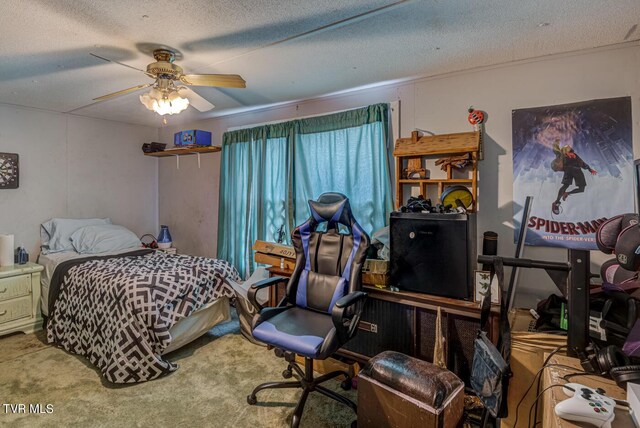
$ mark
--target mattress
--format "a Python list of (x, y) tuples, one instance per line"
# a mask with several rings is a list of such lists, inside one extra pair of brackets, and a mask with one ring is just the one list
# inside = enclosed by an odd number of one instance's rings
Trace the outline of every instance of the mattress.
[[(82, 254), (72, 251), (63, 252), (44, 254), (40, 254), (38, 258), (37, 263), (45, 267), (41, 274), (41, 308), (43, 316), (48, 316), (48, 305), (50, 281), (57, 266), (62, 262), (76, 258), (87, 257), (87, 254)], [(115, 255), (129, 252), (140, 249), (139, 246), (135, 248), (130, 248), (114, 252), (95, 254), (97, 256)]]
[(170, 328), (169, 332), (172, 338), (171, 344), (162, 352), (163, 356), (191, 342), (204, 334), (217, 324), (231, 320), (229, 300), (227, 297), (221, 297), (196, 311), (189, 316), (180, 320)]
[[(204, 334), (214, 326), (222, 322), (230, 320), (230, 310), (229, 299), (225, 296), (208, 304), (196, 311), (188, 317), (179, 320), (176, 324), (171, 327), (170, 332), (172, 339), (171, 344), (161, 353), (164, 355), (178, 349), (196, 339)], [(57, 266), (64, 261), (87, 256), (76, 252), (71, 251), (69, 252), (64, 252), (45, 254), (41, 254), (38, 259), (38, 263), (44, 267), (41, 276), (41, 308), (43, 316), (48, 316), (48, 309), (49, 289), (51, 278)], [(116, 252), (100, 254), (98, 255), (114, 255), (129, 252), (139, 248), (131, 248)]]
[(152, 380), (178, 369), (177, 364), (161, 357), (195, 339), (220, 322), (230, 319), (229, 298), (234, 295), (232, 288), (224, 280), (238, 280), (237, 270), (226, 261), (185, 255), (171, 255), (147, 249), (136, 249), (122, 253), (93, 255), (89, 257), (70, 254), (41, 257), (47, 269), (43, 292), (48, 298), (44, 308), (48, 310), (47, 341), (68, 351), (85, 357), (100, 370), (105, 380), (114, 383), (134, 383)]

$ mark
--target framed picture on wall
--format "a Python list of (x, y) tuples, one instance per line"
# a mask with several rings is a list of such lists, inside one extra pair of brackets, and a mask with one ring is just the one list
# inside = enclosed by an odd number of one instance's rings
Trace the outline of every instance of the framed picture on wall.
[(0, 189), (17, 189), (19, 186), (19, 155), (15, 153), (0, 153)]
[(488, 293), (490, 286), (491, 288), (491, 304), (500, 304), (500, 295), (497, 277), (495, 274), (493, 280), (491, 280), (491, 275), (489, 271), (476, 270), (474, 273), (474, 300), (479, 303), (481, 302)]
[(595, 234), (600, 224), (606, 220), (620, 214), (634, 212), (634, 162), (632, 132), (633, 125), (631, 96), (557, 105), (517, 109), (512, 112), (514, 237), (517, 241), (523, 207), (527, 196), (535, 196), (527, 226), (525, 245), (546, 246), (585, 250), (597, 249)]

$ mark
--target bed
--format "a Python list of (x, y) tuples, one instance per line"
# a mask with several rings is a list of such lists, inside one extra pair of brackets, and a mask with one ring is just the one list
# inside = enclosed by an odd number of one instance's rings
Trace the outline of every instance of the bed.
[(113, 383), (133, 383), (151, 380), (176, 370), (178, 366), (162, 356), (192, 341), (220, 322), (230, 319), (229, 300), (234, 294), (225, 279), (238, 280), (237, 271), (227, 261), (183, 255), (171, 255), (163, 252), (136, 247), (92, 254), (81, 254), (71, 250), (40, 254), (38, 261), (45, 268), (41, 277), (42, 294), (41, 309), (46, 322), (47, 341), (68, 351), (85, 357), (100, 370), (106, 380)]

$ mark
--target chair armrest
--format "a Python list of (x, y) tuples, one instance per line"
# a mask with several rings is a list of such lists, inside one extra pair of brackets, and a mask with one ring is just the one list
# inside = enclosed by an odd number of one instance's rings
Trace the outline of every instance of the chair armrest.
[(332, 310), (332, 320), (339, 338), (342, 345), (352, 338), (356, 331), (367, 296), (368, 297), (367, 293), (360, 291), (356, 291), (340, 298), (335, 304)]
[(288, 278), (275, 276), (275, 277), (267, 278), (252, 284), (248, 291), (247, 297), (249, 301), (256, 309), (259, 313), (264, 307), (257, 302), (257, 292), (262, 289), (275, 285), (279, 283), (288, 281)]
[(335, 306), (342, 309), (347, 307), (362, 299), (364, 299), (368, 296), (367, 293), (360, 291), (355, 291), (357, 292), (350, 293), (344, 296), (338, 300), (335, 304)]

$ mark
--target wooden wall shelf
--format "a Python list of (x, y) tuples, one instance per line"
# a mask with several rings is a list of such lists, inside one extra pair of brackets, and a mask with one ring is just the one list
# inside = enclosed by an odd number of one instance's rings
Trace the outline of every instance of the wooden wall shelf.
[[(410, 185), (419, 186), (420, 193), (428, 199), (428, 186), (437, 185), (437, 195), (439, 200), (446, 187), (453, 185), (465, 185), (470, 187), (474, 202), (468, 211), (475, 212), (477, 208), (477, 170), (478, 154), (480, 150), (481, 138), (480, 132), (471, 132), (425, 136), (420, 137), (415, 130), (410, 138), (400, 138), (396, 141), (393, 154), (396, 160), (396, 210), (405, 204), (404, 185)], [(405, 170), (426, 172), (423, 165), (425, 158), (435, 159), (445, 157), (468, 154), (470, 158), (470, 164), (459, 171), (466, 171), (467, 178), (453, 178), (453, 169), (449, 164), (446, 168), (446, 178), (406, 178)]]
[(219, 152), (221, 151), (221, 147), (217, 146), (209, 146), (205, 147), (198, 147), (175, 149), (171, 149), (158, 152), (150, 153), (145, 153), (144, 156), (160, 157), (164, 157), (177, 156), (199, 154)]
[(419, 137), (416, 131), (414, 131), (411, 138), (399, 138), (396, 142), (394, 152), (394, 156), (423, 156), (453, 154), (461, 154), (471, 152), (478, 152), (480, 143), (480, 134), (478, 131), (461, 133), (445, 134)]

